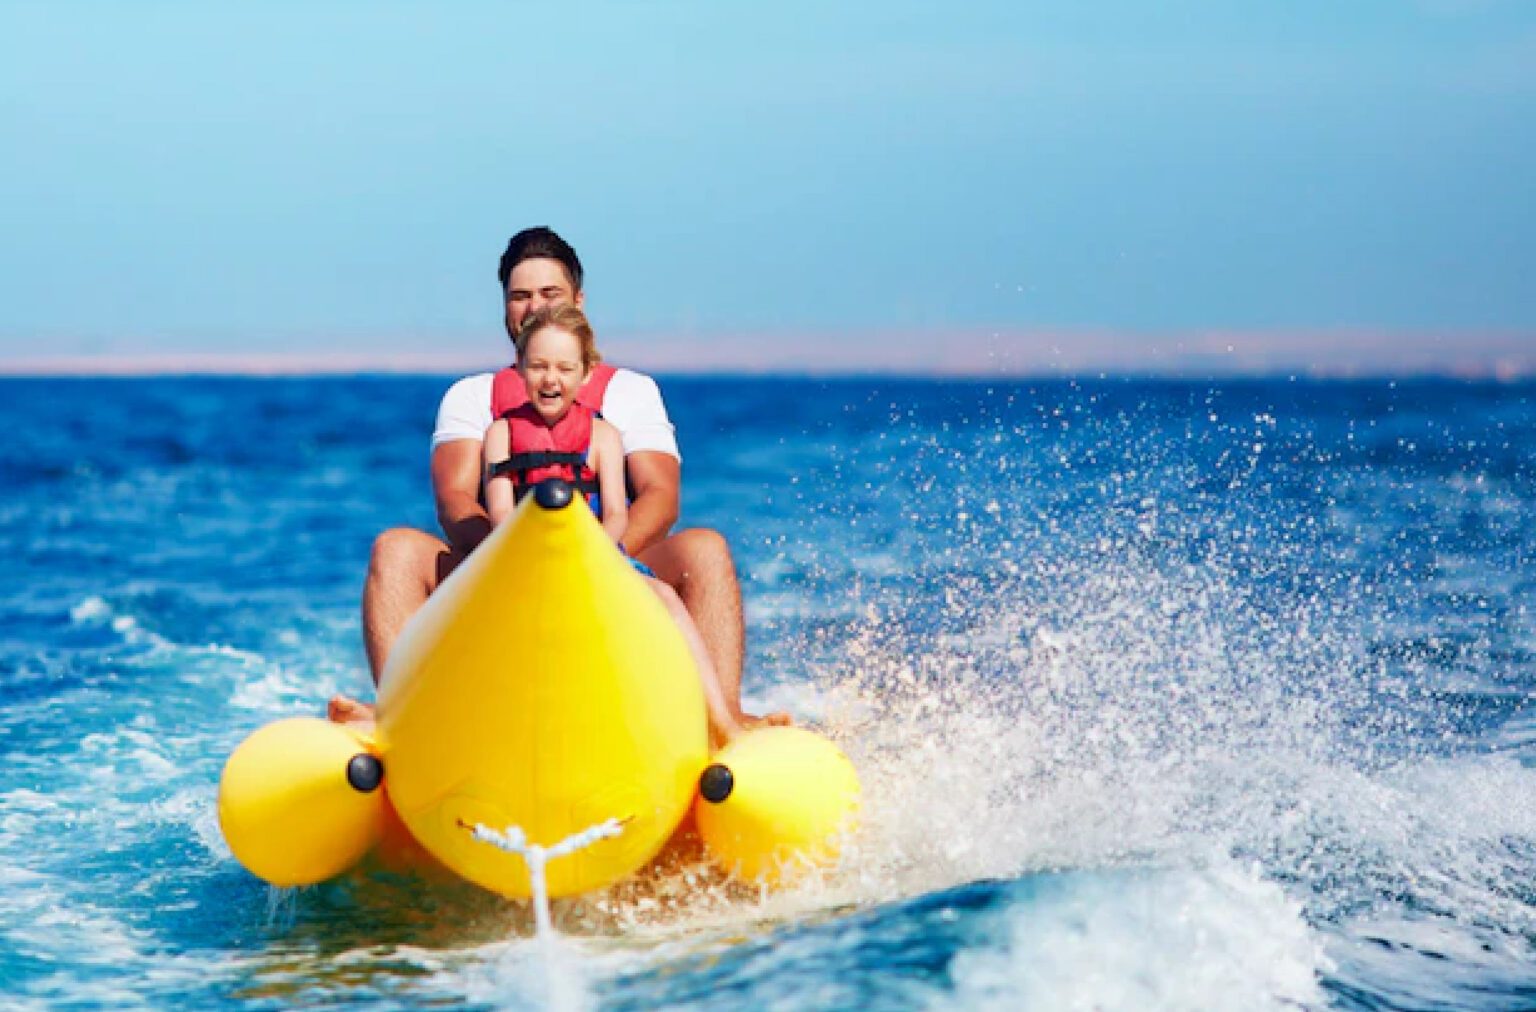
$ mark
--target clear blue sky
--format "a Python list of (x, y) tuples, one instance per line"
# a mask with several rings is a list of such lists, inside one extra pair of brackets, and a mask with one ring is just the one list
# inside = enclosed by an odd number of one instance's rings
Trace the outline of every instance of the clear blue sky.
[(0, 361), (42, 355), (500, 352), (494, 263), (509, 233), (548, 222), (573, 241), (587, 262), (594, 322), (624, 348), (679, 346), (771, 366), (811, 366), (826, 347), (873, 356), (889, 334), (1095, 334), (1133, 359), (1137, 343), (1185, 333), (1408, 333), (1536, 348), (1536, 5), (1525, 0), (1205, 2), (734, 3), (0, 3)]

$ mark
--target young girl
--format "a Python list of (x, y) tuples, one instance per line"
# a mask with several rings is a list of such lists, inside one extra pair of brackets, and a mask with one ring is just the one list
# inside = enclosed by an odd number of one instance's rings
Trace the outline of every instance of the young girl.
[[(623, 451), (617, 429), (576, 402), (577, 394), (600, 358), (591, 327), (581, 310), (568, 304), (539, 310), (528, 317), (516, 337), (517, 370), (526, 385), (528, 402), (494, 422), (483, 440), (486, 468), (485, 503), (492, 522), (498, 525), (510, 515), (521, 496), (546, 477), (562, 477), (588, 493), (596, 492), (603, 530), (617, 543), (623, 538), (628, 520)], [(717, 674), (692, 619), (675, 591), (633, 558), (630, 563), (646, 578), (681, 630), (698, 669), (704, 689), (712, 736), (718, 741), (730, 740), (745, 728), (729, 713)]]
[(483, 450), (486, 465), (485, 502), (492, 524), (500, 525), (532, 486), (549, 477), (562, 477), (588, 494), (599, 493), (596, 508), (605, 530), (616, 543), (622, 539), (628, 520), (623, 451), (617, 429), (576, 402), (578, 392), (600, 359), (593, 332), (581, 309), (564, 304), (530, 314), (516, 338), (516, 368), (526, 387), (528, 401), (494, 422), (484, 435)]

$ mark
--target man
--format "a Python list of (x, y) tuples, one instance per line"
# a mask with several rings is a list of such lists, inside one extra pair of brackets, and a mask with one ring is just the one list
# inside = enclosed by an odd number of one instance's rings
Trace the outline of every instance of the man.
[[(740, 681), (744, 655), (744, 627), (739, 584), (727, 544), (717, 532), (701, 528), (668, 534), (679, 513), (680, 459), (674, 432), (654, 380), (643, 374), (620, 368), (607, 385), (602, 404), (602, 415), (619, 430), (632, 498), (622, 549), (645, 564), (678, 593), (698, 628), (720, 677), (722, 692), (736, 720), (746, 727), (762, 721), (740, 710)], [(492, 423), (492, 373), (460, 379), (442, 399), (432, 443), (431, 473), (438, 518), (447, 540), (410, 528), (394, 528), (379, 535), (374, 544), (363, 595), (363, 624), (366, 651), (375, 685), (402, 627), (448, 574), (491, 532), (491, 522), (480, 500), (483, 435)], [(524, 229), (511, 239), (498, 267), (507, 335), (514, 337), (528, 315), (544, 307), (564, 303), (584, 306), (583, 271), (574, 249), (548, 227)], [(334, 720), (364, 720), (372, 714), (368, 706), (338, 695), (330, 701), (329, 712)], [(765, 719), (771, 723), (788, 723), (787, 715), (775, 714)]]

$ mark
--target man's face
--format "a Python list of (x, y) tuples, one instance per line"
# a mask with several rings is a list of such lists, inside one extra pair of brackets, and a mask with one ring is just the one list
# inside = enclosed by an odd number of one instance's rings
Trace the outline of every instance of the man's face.
[(509, 336), (515, 336), (527, 316), (531, 313), (549, 306), (569, 303), (579, 308), (583, 305), (583, 293), (573, 291), (571, 281), (563, 265), (555, 259), (539, 258), (520, 261), (511, 271), (505, 292), (505, 324)]

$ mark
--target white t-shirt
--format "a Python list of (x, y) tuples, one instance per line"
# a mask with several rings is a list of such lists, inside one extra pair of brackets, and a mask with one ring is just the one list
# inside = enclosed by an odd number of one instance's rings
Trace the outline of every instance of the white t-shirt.
[[(659, 451), (680, 459), (674, 428), (668, 416), (657, 384), (648, 376), (620, 367), (611, 379), (603, 399), (602, 416), (617, 429), (626, 455), (639, 451)], [(482, 440), (493, 421), (491, 404), (494, 373), (481, 373), (459, 380), (447, 391), (441, 402), (432, 439), (433, 450), (444, 443), (465, 439)]]

